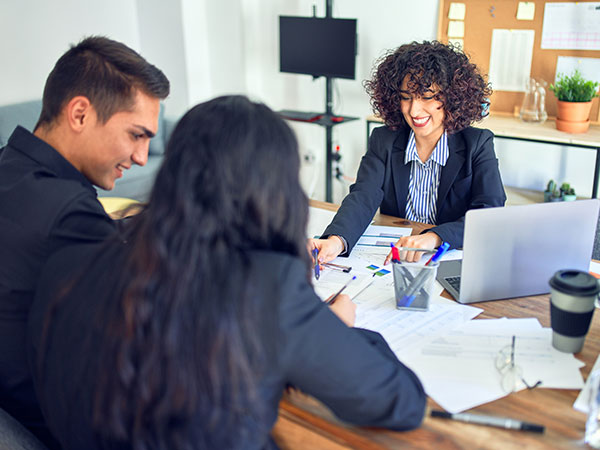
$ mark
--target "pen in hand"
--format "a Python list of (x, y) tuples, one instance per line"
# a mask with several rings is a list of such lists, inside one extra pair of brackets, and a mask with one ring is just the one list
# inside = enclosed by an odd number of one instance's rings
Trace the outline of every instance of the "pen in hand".
[(316, 248), (315, 247), (312, 251), (312, 255), (315, 263), (314, 268), (314, 274), (316, 279), (318, 280), (320, 277), (320, 269), (319, 265), (318, 256), (319, 250)]
[(356, 279), (356, 275), (355, 275), (334, 295), (328, 300), (325, 303), (330, 306), (333, 305), (337, 298), (345, 289), (352, 281)]

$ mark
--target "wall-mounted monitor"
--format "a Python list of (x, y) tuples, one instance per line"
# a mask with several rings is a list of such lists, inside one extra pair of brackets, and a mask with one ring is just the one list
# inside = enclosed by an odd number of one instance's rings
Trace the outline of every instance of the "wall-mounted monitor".
[(305, 17), (279, 16), (280, 46), (280, 71), (282, 72), (351, 79), (355, 79), (356, 37), (356, 19), (344, 19)]

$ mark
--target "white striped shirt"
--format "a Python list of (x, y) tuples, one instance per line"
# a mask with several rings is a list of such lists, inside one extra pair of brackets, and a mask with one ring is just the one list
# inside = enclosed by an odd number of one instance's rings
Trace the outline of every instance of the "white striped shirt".
[(442, 167), (446, 164), (449, 154), (446, 131), (441, 136), (428, 160), (424, 164), (419, 157), (417, 151), (414, 132), (411, 131), (405, 157), (405, 164), (411, 163), (408, 194), (406, 208), (406, 218), (410, 220), (436, 225), (437, 213), (437, 209), (436, 205), (438, 194), (438, 190)]

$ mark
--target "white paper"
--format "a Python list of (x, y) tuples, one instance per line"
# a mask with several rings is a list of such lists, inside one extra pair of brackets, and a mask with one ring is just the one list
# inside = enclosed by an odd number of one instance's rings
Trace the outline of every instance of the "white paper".
[(405, 236), (410, 236), (413, 228), (407, 227), (384, 226), (376, 225), (370, 225), (363, 234), (363, 236), (388, 237), (399, 239)]
[(592, 50), (600, 50), (600, 2), (569, 2), (551, 3), (547, 2), (545, 6), (541, 46), (542, 49), (569, 49)]
[(489, 79), (494, 90), (525, 92), (526, 81), (530, 77), (535, 31), (531, 30), (501, 29), (494, 29), (492, 35), (492, 41), (490, 61)]
[(460, 38), (464, 37), (464, 22), (462, 21), (454, 21), (450, 20), (448, 26), (448, 36), (451, 37), (455, 37)]
[(579, 369), (583, 364), (571, 354), (559, 352), (551, 346), (551, 328), (541, 328), (535, 319), (489, 319), (465, 322), (451, 331), (428, 341), (416, 351), (399, 354), (405, 364), (415, 371), (423, 383), (427, 394), (448, 411), (454, 413), (460, 412), (508, 395), (501, 387), (501, 375), (495, 367), (495, 360), (499, 350), (511, 343), (512, 335), (517, 335), (515, 349), (515, 362), (522, 370), (525, 379), (530, 385), (541, 379), (542, 385), (535, 389), (550, 388), (579, 389), (584, 385)]
[[(370, 285), (374, 280), (373, 274), (359, 273), (356, 271), (352, 274), (324, 268), (322, 271), (319, 280), (313, 280), (314, 289), (318, 296), (324, 301), (336, 293), (351, 280), (350, 284), (346, 288), (343, 293), (353, 298)], [(356, 276), (356, 279), (351, 279)]]
[(590, 372), (586, 381), (584, 388), (580, 392), (576, 400), (573, 405), (574, 409), (582, 412), (587, 414), (589, 410), (589, 403), (591, 391), (590, 379), (592, 373), (600, 368), (600, 356), (598, 356), (593, 367)]
[(530, 20), (528, 21), (534, 20), (535, 12), (535, 2), (519, 2), (517, 12), (517, 20)]
[(575, 69), (579, 70), (583, 78), (597, 82), (600, 82), (600, 58), (590, 58), (576, 57), (558, 56), (557, 60), (555, 82), (557, 81), (559, 74), (571, 75)]
[(309, 213), (307, 229), (307, 236), (310, 238), (321, 236), (325, 229), (331, 222), (335, 216), (336, 212), (326, 210), (321, 208), (313, 207), (309, 207)]
[(427, 338), (432, 339), (438, 334), (451, 330), (476, 316), (483, 311), (479, 308), (465, 305), (461, 305), (447, 299), (432, 297), (429, 311), (409, 311), (396, 309), (393, 277), (377, 280), (354, 300), (357, 305), (356, 326), (380, 332), (400, 359), (408, 347), (414, 352)]
[(449, 9), (448, 18), (452, 20), (464, 20), (466, 11), (466, 8), (465, 3), (452, 2), (450, 5)]

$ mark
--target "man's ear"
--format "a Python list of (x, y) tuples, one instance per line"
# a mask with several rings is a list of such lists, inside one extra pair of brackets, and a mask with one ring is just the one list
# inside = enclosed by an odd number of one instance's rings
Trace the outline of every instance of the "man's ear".
[(71, 129), (78, 133), (84, 130), (86, 126), (93, 122), (92, 118), (95, 118), (96, 113), (89, 99), (84, 96), (74, 96), (67, 104), (64, 109), (65, 119)]

